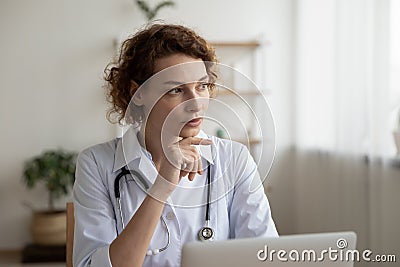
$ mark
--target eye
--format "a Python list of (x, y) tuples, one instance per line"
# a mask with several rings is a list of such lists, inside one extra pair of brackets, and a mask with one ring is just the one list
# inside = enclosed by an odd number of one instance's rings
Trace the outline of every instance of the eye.
[(167, 92), (167, 94), (172, 95), (176, 95), (182, 92), (183, 90), (183, 89), (179, 87), (176, 87), (172, 89)]
[(203, 82), (204, 83), (198, 83), (197, 88), (199, 90), (208, 90), (210, 85), (211, 84), (207, 83)]

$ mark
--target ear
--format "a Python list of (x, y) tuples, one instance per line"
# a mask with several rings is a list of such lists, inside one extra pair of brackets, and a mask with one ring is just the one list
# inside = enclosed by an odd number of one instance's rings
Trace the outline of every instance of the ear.
[(143, 104), (143, 95), (141, 91), (142, 90), (138, 90), (140, 86), (134, 81), (132, 79), (131, 83), (130, 92), (131, 97), (132, 95), (132, 100), (135, 105), (138, 106), (142, 106)]

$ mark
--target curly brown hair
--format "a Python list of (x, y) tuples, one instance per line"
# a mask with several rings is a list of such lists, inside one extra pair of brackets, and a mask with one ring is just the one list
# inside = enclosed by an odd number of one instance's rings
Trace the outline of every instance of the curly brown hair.
[(194, 58), (202, 59), (205, 63), (207, 73), (210, 77), (211, 83), (210, 89), (212, 92), (213, 84), (217, 77), (216, 71), (213, 67), (217, 61), (214, 48), (207, 41), (190, 29), (181, 25), (165, 24), (155, 24), (147, 26), (123, 42), (120, 50), (119, 57), (116, 62), (108, 64), (104, 71), (106, 84), (107, 96), (107, 100), (113, 105), (107, 113), (107, 119), (112, 123), (121, 123), (125, 118), (125, 123), (140, 123), (143, 118), (142, 110), (138, 107), (127, 115), (126, 112), (132, 97), (138, 88), (148, 79), (154, 74), (155, 64), (156, 60), (177, 53), (181, 53)]

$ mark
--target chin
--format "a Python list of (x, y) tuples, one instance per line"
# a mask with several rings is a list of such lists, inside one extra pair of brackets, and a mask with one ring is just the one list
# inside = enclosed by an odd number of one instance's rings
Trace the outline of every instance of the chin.
[(199, 127), (187, 129), (184, 129), (187, 127), (185, 127), (181, 130), (180, 135), (180, 137), (185, 138), (189, 137), (193, 137), (197, 135), (200, 132), (201, 128)]

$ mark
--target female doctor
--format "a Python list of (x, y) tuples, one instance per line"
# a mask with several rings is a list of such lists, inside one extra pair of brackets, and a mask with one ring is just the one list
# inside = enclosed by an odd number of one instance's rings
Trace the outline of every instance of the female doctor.
[(122, 137), (85, 149), (79, 154), (73, 195), (75, 211), (74, 267), (91, 266), (179, 266), (182, 247), (187, 242), (199, 240), (206, 241), (248, 237), (278, 236), (262, 185), (255, 190), (250, 190), (250, 184), (255, 181), (261, 184), (256, 165), (245, 146), (238, 143), (207, 135), (200, 129), (209, 103), (216, 75), (211, 63), (216, 62), (215, 52), (206, 41), (190, 29), (177, 25), (153, 24), (140, 31), (123, 43), (120, 56), (116, 63), (107, 67), (105, 73), (109, 100), (112, 104), (111, 114), (116, 114), (119, 121), (123, 120), (133, 125)]

